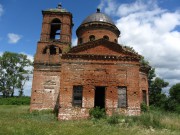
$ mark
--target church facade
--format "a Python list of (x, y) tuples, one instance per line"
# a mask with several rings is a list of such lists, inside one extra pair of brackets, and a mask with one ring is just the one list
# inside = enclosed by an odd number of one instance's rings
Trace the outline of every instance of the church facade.
[(141, 56), (118, 43), (118, 39), (120, 35), (120, 31), (109, 17), (98, 9), (96, 13), (90, 15), (83, 21), (76, 31), (77, 37), (78, 39), (77, 46), (71, 48), (72, 31), (73, 23), (72, 18), (72, 14), (65, 9), (64, 10), (60, 4), (56, 9), (50, 9), (42, 11), (43, 17), (41, 37), (37, 44), (37, 49), (34, 60), (34, 67), (31, 100), (30, 110), (58, 109), (58, 119), (61, 120), (88, 118), (90, 109), (96, 107), (105, 108), (106, 114), (111, 115), (115, 112), (118, 113), (122, 113), (128, 115), (139, 115), (141, 111), (140, 108), (140, 103), (145, 102), (148, 106), (148, 84), (147, 75), (150, 67), (141, 66), (140, 61)]

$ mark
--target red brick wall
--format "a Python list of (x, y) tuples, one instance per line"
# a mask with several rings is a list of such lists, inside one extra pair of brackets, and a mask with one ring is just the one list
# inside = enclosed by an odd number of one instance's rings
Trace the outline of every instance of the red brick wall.
[(142, 72), (140, 72), (139, 76), (140, 74), (140, 88), (141, 98), (141, 102), (143, 102), (143, 100), (142, 91), (145, 90), (146, 92), (147, 102), (146, 100), (147, 104), (148, 105), (149, 105), (149, 101), (148, 90), (148, 81), (147, 74)]
[(44, 70), (36, 70), (36, 68), (34, 69), (33, 80), (33, 84), (31, 98), (31, 103), (30, 108), (31, 112), (33, 110), (50, 109), (54, 109), (55, 105), (58, 103), (58, 99), (60, 84), (60, 71), (46, 71), (46, 69)]
[(96, 29), (98, 30), (89, 30), (85, 31), (78, 36), (78, 38), (82, 38), (83, 39), (83, 43), (89, 42), (90, 41), (89, 38), (90, 35), (94, 35), (96, 40), (99, 39), (103, 38), (104, 35), (105, 37), (105, 35), (109, 37), (109, 41), (114, 42), (115, 39), (118, 40), (118, 38), (116, 34), (108, 30), (100, 29)]
[[(60, 98), (59, 102), (60, 106), (58, 118), (61, 119), (76, 119), (80, 117), (88, 117), (88, 113), (89, 109), (94, 107), (94, 92), (95, 86), (106, 86), (105, 97), (106, 98), (105, 102), (106, 110), (107, 114), (111, 115), (115, 109), (118, 112), (123, 111), (127, 114), (132, 115), (136, 115), (140, 113), (140, 103), (139, 99), (140, 95), (139, 88), (139, 68), (138, 63), (124, 62), (119, 62), (107, 61), (109, 62), (101, 61), (95, 61), (89, 60), (91, 61), (75, 60), (62, 60), (61, 76), (61, 80), (60, 85), (61, 85), (60, 90)], [(72, 107), (72, 99), (73, 85), (83, 85), (83, 101), (82, 108)], [(117, 94), (117, 86), (127, 86), (127, 93), (128, 107), (125, 109), (117, 109), (117, 103), (118, 99)]]
[(82, 51), (76, 54), (85, 54), (100, 55), (112, 55), (121, 56), (125, 56), (125, 54), (120, 54), (120, 53), (110, 49), (109, 48), (102, 45), (99, 45), (93, 48), (88, 49), (84, 51)]

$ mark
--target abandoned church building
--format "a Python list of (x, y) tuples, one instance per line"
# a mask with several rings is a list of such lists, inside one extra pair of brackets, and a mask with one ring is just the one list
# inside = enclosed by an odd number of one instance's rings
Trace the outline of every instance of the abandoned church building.
[(78, 39), (76, 47), (71, 46), (73, 22), (72, 19), (72, 14), (65, 9), (59, 4), (57, 8), (45, 10), (42, 11), (43, 18), (41, 35), (37, 45), (37, 49), (34, 60), (34, 66), (32, 90), (30, 110), (52, 109), (57, 108), (58, 110), (58, 119), (63, 120), (85, 118), (89, 117), (89, 109), (96, 107), (105, 108), (106, 114), (110, 115), (115, 112), (118, 113), (122, 113), (128, 115), (138, 115), (141, 113), (140, 104), (144, 101), (148, 106), (148, 86), (147, 75), (149, 68), (141, 65), (139, 61), (141, 57), (140, 55), (117, 43), (120, 36), (120, 31), (109, 17), (98, 9), (96, 12), (85, 18), (77, 29), (76, 34)]

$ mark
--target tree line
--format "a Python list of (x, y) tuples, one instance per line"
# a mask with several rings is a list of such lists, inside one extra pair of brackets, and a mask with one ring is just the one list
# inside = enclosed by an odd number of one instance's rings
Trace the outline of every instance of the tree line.
[[(167, 111), (171, 111), (175, 112), (180, 113), (180, 83), (178, 83), (172, 86), (169, 90), (169, 95), (167, 95), (163, 92), (163, 88), (167, 87), (170, 84), (161, 78), (160, 77), (156, 77), (155, 70), (155, 68), (151, 68), (151, 69), (148, 74), (149, 93), (149, 105), (154, 107), (162, 109)], [(141, 61), (140, 61), (142, 65), (146, 65), (149, 66), (149, 62), (145, 60), (144, 61), (144, 57), (142, 57)]]
[(30, 68), (28, 67), (32, 66), (32, 62), (27, 57), (27, 55), (23, 54), (16, 53), (10, 52), (4, 52), (0, 57), (0, 92), (2, 93), (3, 97), (13, 97), (15, 89), (18, 89), (19, 93), (19, 96), (23, 96), (23, 92), (25, 83), (29, 80), (29, 77), (32, 72)]

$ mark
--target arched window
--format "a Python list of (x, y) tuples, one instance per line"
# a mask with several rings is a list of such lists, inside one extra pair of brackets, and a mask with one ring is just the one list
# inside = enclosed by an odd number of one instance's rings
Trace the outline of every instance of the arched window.
[(92, 41), (96, 40), (95, 39), (95, 37), (96, 36), (93, 35), (89, 36), (89, 40)]
[(79, 44), (82, 44), (83, 43), (83, 39), (81, 38), (79, 38)]
[(52, 55), (61, 54), (62, 52), (60, 48), (56, 46), (52, 45), (47, 46), (43, 51), (43, 54), (48, 54)]
[(51, 26), (50, 39), (60, 39), (61, 27), (61, 21), (60, 20), (56, 18), (57, 19), (55, 19), (51, 22)]
[(117, 39), (114, 39), (114, 42), (117, 43)]
[(103, 39), (109, 40), (109, 37), (106, 35), (102, 37), (105, 38)]

